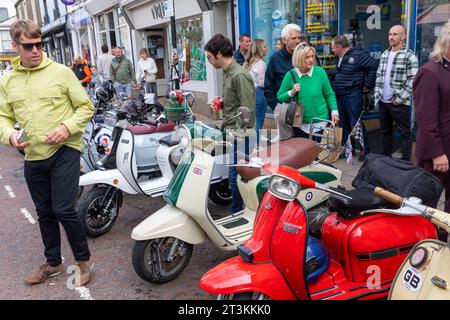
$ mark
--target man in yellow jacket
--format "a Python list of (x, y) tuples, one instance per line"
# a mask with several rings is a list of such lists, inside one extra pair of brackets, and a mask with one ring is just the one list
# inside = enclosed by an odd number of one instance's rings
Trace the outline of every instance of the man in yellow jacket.
[[(17, 20), (10, 28), (13, 48), (20, 54), (12, 63), (14, 70), (0, 80), (0, 143), (13, 146), (19, 150), (25, 150), (24, 175), (37, 212), (41, 234), (45, 250), (46, 263), (33, 273), (26, 277), (25, 282), (30, 285), (43, 282), (49, 277), (61, 273), (64, 269), (61, 253), (61, 245), (59, 223), (63, 225), (80, 272), (79, 285), (84, 285), (91, 279), (93, 263), (91, 259), (86, 237), (79, 217), (74, 207), (79, 180), (79, 169), (82, 134), (95, 109), (73, 72), (65, 66), (56, 63), (47, 57), (43, 50), (42, 34), (38, 26), (30, 20)], [(26, 131), (26, 137), (22, 139), (14, 128), (16, 122)]]

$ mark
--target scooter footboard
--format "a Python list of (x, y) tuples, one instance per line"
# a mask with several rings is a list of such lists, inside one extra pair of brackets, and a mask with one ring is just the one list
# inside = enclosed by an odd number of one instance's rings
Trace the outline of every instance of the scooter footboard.
[(200, 287), (207, 292), (213, 294), (234, 294), (246, 292), (256, 292), (261, 293), (275, 300), (294, 300), (296, 299), (282, 275), (272, 263), (256, 264), (245, 263), (240, 257), (234, 257), (224, 262), (210, 270), (202, 277), (199, 283)]
[(207, 237), (205, 233), (197, 223), (189, 216), (177, 208), (170, 205), (165, 206), (151, 215), (134, 228), (131, 236), (133, 240), (140, 241), (168, 237), (174, 237), (191, 244), (195, 244), (202, 243)]

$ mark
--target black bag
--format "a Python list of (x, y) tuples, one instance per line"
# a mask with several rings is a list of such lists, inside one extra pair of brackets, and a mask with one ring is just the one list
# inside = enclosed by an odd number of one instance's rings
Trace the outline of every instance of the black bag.
[(365, 187), (371, 188), (380, 187), (404, 197), (419, 197), (424, 205), (429, 206), (436, 207), (443, 189), (441, 182), (431, 173), (408, 162), (377, 154), (368, 154), (363, 164), (358, 173), (352, 182), (353, 187), (358, 188)]
[[(293, 126), (294, 122), (294, 118), (295, 116), (297, 103), (295, 98), (297, 97), (298, 93), (293, 97), (292, 98), (290, 104), (291, 105), (287, 108), (285, 118), (285, 123), (288, 125)], [(291, 70), (290, 73), (294, 82), (294, 84), (297, 83), (293, 72)]]

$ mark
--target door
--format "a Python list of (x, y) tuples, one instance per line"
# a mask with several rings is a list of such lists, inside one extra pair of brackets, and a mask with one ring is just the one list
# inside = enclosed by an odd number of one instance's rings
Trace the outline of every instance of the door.
[(157, 92), (158, 96), (165, 96), (167, 89), (168, 84), (168, 80), (167, 76), (169, 73), (167, 66), (169, 62), (167, 59), (166, 34), (165, 31), (150, 31), (145, 33), (144, 38), (144, 47), (148, 49), (150, 56), (155, 62), (157, 66), (158, 72), (156, 76), (157, 82)]

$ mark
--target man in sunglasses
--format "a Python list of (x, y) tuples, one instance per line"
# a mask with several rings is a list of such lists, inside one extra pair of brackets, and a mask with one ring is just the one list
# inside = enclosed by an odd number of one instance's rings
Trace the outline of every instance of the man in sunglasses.
[[(0, 142), (25, 151), (24, 173), (30, 194), (36, 207), (46, 262), (35, 271), (25, 278), (25, 282), (30, 285), (44, 282), (47, 278), (63, 272), (64, 266), (61, 255), (60, 222), (64, 228), (80, 272), (75, 279), (79, 287), (85, 284), (91, 279), (93, 265), (83, 227), (74, 206), (79, 182), (79, 166), (82, 134), (95, 109), (74, 73), (68, 68), (53, 61), (44, 53), (41, 30), (35, 23), (29, 20), (18, 20), (11, 25), (10, 31), (13, 47), (20, 55), (12, 61), (13, 71), (3, 77), (0, 83)], [(13, 128), (16, 121), (25, 131), (26, 135), (21, 135)]]

